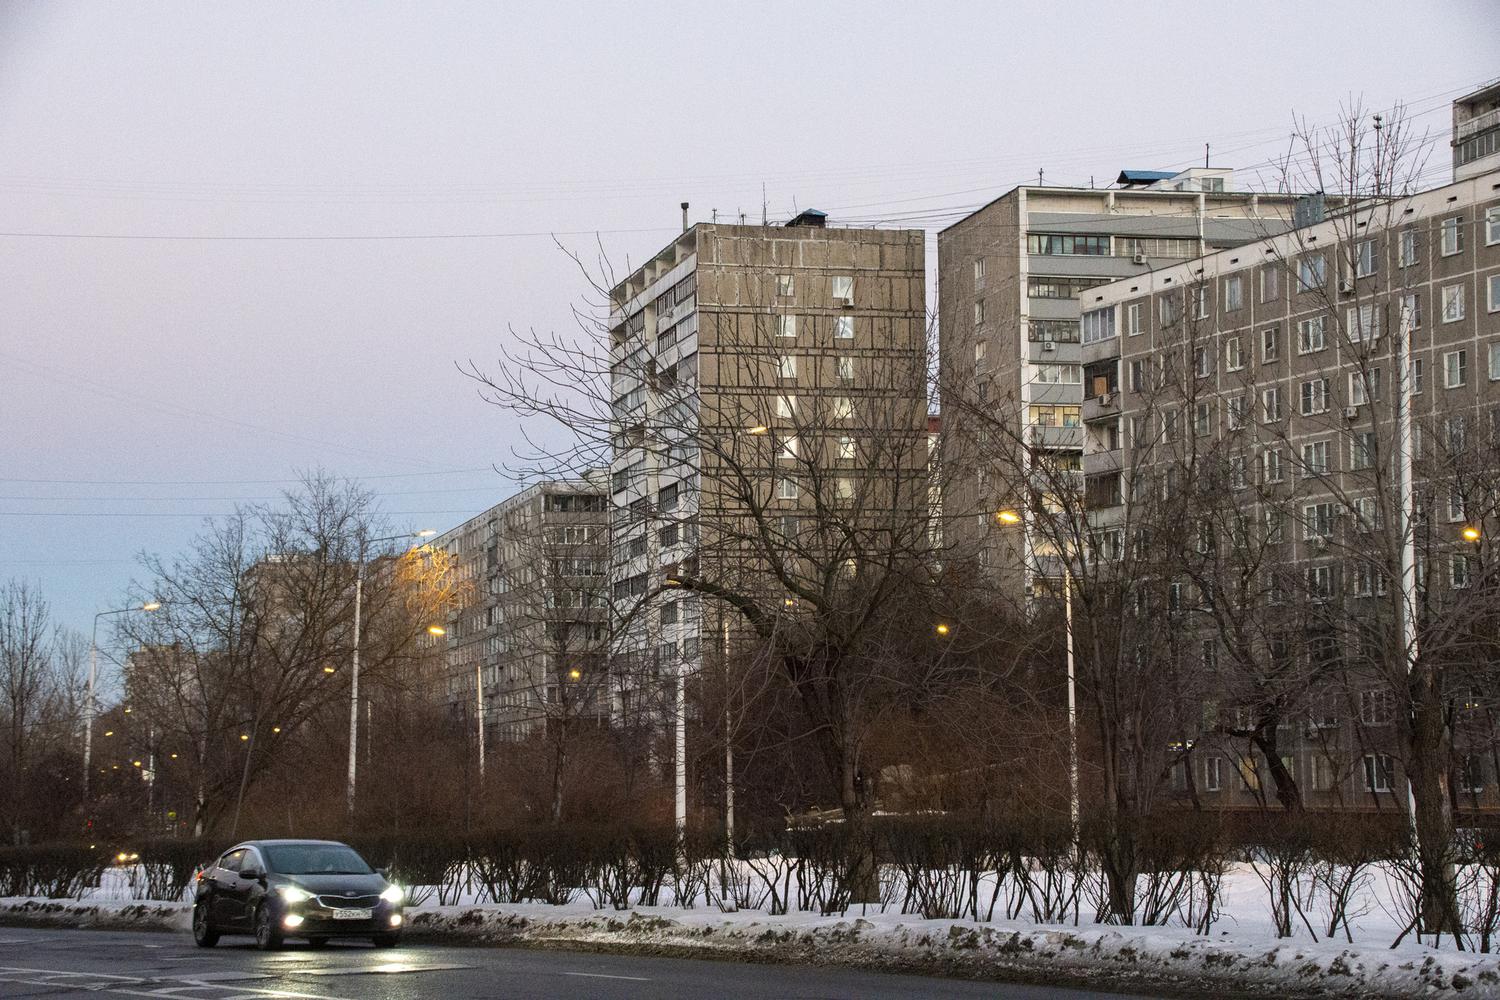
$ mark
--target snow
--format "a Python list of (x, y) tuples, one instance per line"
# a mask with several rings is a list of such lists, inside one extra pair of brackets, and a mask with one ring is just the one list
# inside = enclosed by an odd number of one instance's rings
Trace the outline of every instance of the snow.
[[(1207, 936), (1184, 926), (1123, 927), (1091, 924), (1086, 903), (1079, 924), (1040, 924), (1025, 918), (986, 921), (932, 919), (896, 912), (900, 906), (852, 908), (843, 916), (801, 912), (772, 916), (758, 909), (726, 913), (699, 900), (694, 908), (637, 906), (627, 911), (598, 908), (581, 892), (565, 905), (481, 903), (468, 893), (453, 905), (408, 906), (408, 933), (418, 938), (849, 965), (987, 977), (1102, 984), (1118, 989), (1170, 986), (1200, 992), (1223, 990), (1279, 995), (1500, 997), (1500, 956), (1432, 947), (1408, 937), (1392, 949), (1403, 925), (1399, 885), (1379, 871), (1362, 890), (1349, 926), (1353, 940), (1317, 940), (1299, 921), (1293, 938), (1276, 939), (1265, 888), (1248, 865), (1234, 865), (1223, 881), (1223, 914)], [(130, 873), (116, 869), (81, 901), (0, 899), (0, 921), (183, 931), (188, 927), (188, 903), (131, 901)], [(1308, 918), (1322, 938), (1315, 905)]]

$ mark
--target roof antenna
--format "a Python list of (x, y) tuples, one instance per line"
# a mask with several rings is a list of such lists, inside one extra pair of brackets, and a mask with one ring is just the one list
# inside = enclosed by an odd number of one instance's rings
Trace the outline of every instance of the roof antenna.
[(1038, 186), (1043, 186), (1044, 182), (1044, 172), (1042, 168), (1039, 168), (1038, 173)]
[(1204, 165), (1205, 169), (1209, 168), (1209, 155), (1210, 147), (1209, 143), (1205, 143), (1205, 160)]
[(711, 211), (711, 218), (713, 223), (717, 223), (717, 209), (713, 208)]
[(762, 227), (766, 227), (768, 211), (767, 207), (766, 190), (765, 182), (763, 180), (762, 187)]
[(688, 218), (689, 202), (685, 201), (681, 203), (682, 217), (682, 224), (683, 232), (687, 232), (690, 227)]

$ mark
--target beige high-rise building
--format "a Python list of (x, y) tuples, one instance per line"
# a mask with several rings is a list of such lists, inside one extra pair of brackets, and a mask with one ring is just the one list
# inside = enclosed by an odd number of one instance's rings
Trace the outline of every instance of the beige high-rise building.
[(1057, 579), (1060, 571), (1053, 554), (1025, 520), (1010, 524), (996, 521), (997, 512), (1019, 510), (1030, 500), (1017, 488), (1030, 474), (1013, 462), (1043, 461), (1064, 470), (1077, 468), (1083, 453), (1082, 409), (1087, 372), (1083, 359), (1084, 343), (1102, 332), (1080, 325), (1079, 298), (1096, 286), (1223, 247), (1237, 246), (1287, 228), (1292, 200), (1285, 196), (1236, 191), (1231, 170), (1197, 167), (1179, 172), (1125, 170), (1109, 190), (1023, 185), (992, 201), (938, 235), (940, 362), (943, 387), (943, 450), (948, 473), (944, 497), (945, 541), (1014, 599), (1031, 592), (1040, 579)]
[[(814, 210), (779, 226), (702, 223), (689, 227), (612, 290), (609, 321), (613, 421), (611, 583), (617, 629), (616, 709), (623, 720), (659, 718), (672, 673), (697, 670), (705, 653), (723, 648), (740, 622), (721, 600), (705, 600), (698, 588), (672, 589), (686, 575), (780, 609), (785, 582), (772, 569), (813, 574), (836, 552), (835, 526), (902, 525), (925, 531), (927, 440), (924, 238), (922, 231), (833, 228)], [(836, 557), (854, 573), (861, 553), (856, 547)]]
[(1463, 180), (1486, 173), (1500, 167), (1500, 80), (1496, 80), (1453, 102), (1453, 128), (1451, 145), (1453, 150), (1453, 180)]

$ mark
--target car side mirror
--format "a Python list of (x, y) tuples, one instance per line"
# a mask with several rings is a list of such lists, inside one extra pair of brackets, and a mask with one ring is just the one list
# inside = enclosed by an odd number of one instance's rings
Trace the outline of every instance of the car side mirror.
[(253, 881), (259, 881), (264, 879), (265, 873), (256, 868), (250, 867), (241, 870), (239, 874), (242, 879)]
[(376, 874), (385, 879), (389, 880), (389, 867), (377, 867), (375, 870)]

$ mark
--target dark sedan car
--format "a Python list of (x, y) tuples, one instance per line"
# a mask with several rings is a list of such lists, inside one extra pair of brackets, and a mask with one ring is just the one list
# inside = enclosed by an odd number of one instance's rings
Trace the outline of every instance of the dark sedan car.
[(378, 948), (397, 945), (403, 922), (403, 891), (370, 867), (355, 850), (337, 841), (265, 840), (239, 843), (197, 875), (192, 925), (195, 942), (201, 947), (211, 947), (226, 933), (252, 933), (260, 950), (274, 950), (289, 936), (306, 938), (313, 947), (325, 945), (330, 938), (369, 938)]

